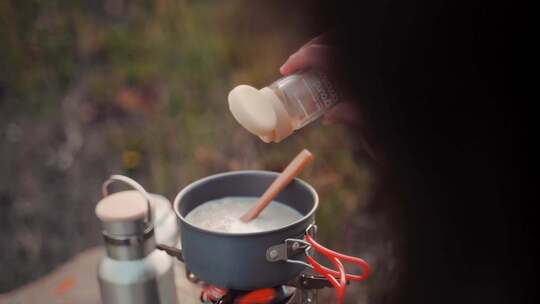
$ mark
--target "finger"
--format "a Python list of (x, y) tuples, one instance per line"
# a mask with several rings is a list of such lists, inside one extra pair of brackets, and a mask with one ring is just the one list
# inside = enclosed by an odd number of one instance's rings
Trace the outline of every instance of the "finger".
[(335, 40), (335, 32), (333, 31), (327, 31), (305, 43), (298, 51), (311, 45), (319, 44), (323, 45), (324, 44), (329, 44), (333, 41)]
[(338, 124), (338, 123), (350, 125), (360, 125), (362, 122), (360, 111), (356, 105), (348, 102), (338, 104), (332, 108), (324, 115), (323, 120), (323, 124), (329, 125), (332, 124)]
[(284, 64), (280, 67), (280, 71), (282, 75), (286, 76), (291, 74), (299, 70), (307, 68), (313, 68), (325, 70), (329, 68), (328, 64), (335, 54), (335, 49), (331, 47), (323, 45), (309, 45), (311, 46), (302, 49), (295, 53), (290, 56)]

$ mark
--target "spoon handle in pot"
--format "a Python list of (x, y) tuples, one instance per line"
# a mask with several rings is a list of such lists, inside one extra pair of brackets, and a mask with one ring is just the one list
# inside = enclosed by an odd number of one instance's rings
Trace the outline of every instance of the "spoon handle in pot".
[(314, 160), (313, 154), (306, 149), (304, 149), (293, 159), (276, 179), (264, 193), (260, 198), (256, 205), (240, 218), (244, 222), (249, 222), (257, 217), (268, 205), (290, 182), (310, 163)]

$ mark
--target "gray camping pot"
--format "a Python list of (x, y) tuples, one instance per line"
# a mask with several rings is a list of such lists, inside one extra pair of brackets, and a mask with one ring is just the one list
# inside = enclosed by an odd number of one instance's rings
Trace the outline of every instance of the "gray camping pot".
[(235, 171), (210, 176), (197, 181), (182, 189), (174, 201), (174, 210), (179, 219), (181, 235), (182, 255), (187, 268), (196, 276), (207, 283), (221, 287), (239, 290), (250, 290), (275, 286), (286, 283), (300, 274), (306, 267), (305, 259), (308, 246), (303, 240), (306, 233), (312, 233), (315, 213), (318, 205), (318, 195), (310, 185), (299, 179), (294, 179), (275, 199), (289, 206), (300, 212), (304, 216), (299, 220), (279, 229), (253, 233), (232, 234), (210, 231), (199, 228), (187, 222), (184, 217), (196, 207), (208, 201), (229, 196), (260, 196), (277, 177), (278, 173), (266, 171)]

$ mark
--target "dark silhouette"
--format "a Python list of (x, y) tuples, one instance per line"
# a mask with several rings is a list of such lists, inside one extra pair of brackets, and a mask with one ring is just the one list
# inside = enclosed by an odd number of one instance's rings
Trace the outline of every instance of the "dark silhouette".
[(525, 95), (519, 88), (519, 60), (525, 60), (515, 52), (518, 47), (518, 34), (525, 26), (525, 18), (519, 10), (506, 4), (445, 1), (363, 1), (352, 4), (342, 2), (326, 5), (327, 17), (336, 23), (336, 37), (344, 52), (342, 66), (348, 74), (349, 86), (367, 118), (367, 124), (362, 126), (358, 136), (365, 134), (385, 159), (378, 172), (384, 177), (379, 193), (397, 193), (391, 207), (385, 202), (381, 212), (391, 212), (395, 218), (395, 228), (400, 234), (400, 258), (399, 280), (392, 292), (370, 301), (374, 303), (523, 303), (532, 268), (530, 247), (533, 242), (526, 210), (522, 172), (525, 165)]

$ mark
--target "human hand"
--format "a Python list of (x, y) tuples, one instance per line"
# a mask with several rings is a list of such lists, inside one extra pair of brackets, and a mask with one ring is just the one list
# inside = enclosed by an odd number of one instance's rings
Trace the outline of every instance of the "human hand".
[(279, 68), (282, 75), (287, 76), (299, 70), (307, 68), (313, 68), (327, 71), (333, 68), (331, 61), (337, 56), (337, 48), (331, 45), (332, 37), (332, 33), (328, 32), (314, 38), (306, 43), (288, 58), (284, 64)]
[[(311, 68), (331, 73), (335, 71), (336, 67), (336, 59), (339, 54), (337, 47), (333, 46), (334, 36), (332, 32), (327, 32), (309, 41), (289, 57), (286, 61), (280, 68), (280, 72), (283, 76), (287, 76), (297, 71), (304, 69)], [(355, 125), (360, 124), (362, 120), (358, 108), (354, 103), (345, 101), (340, 103), (333, 107), (323, 116), (323, 124), (331, 124), (340, 123), (350, 125)]]

